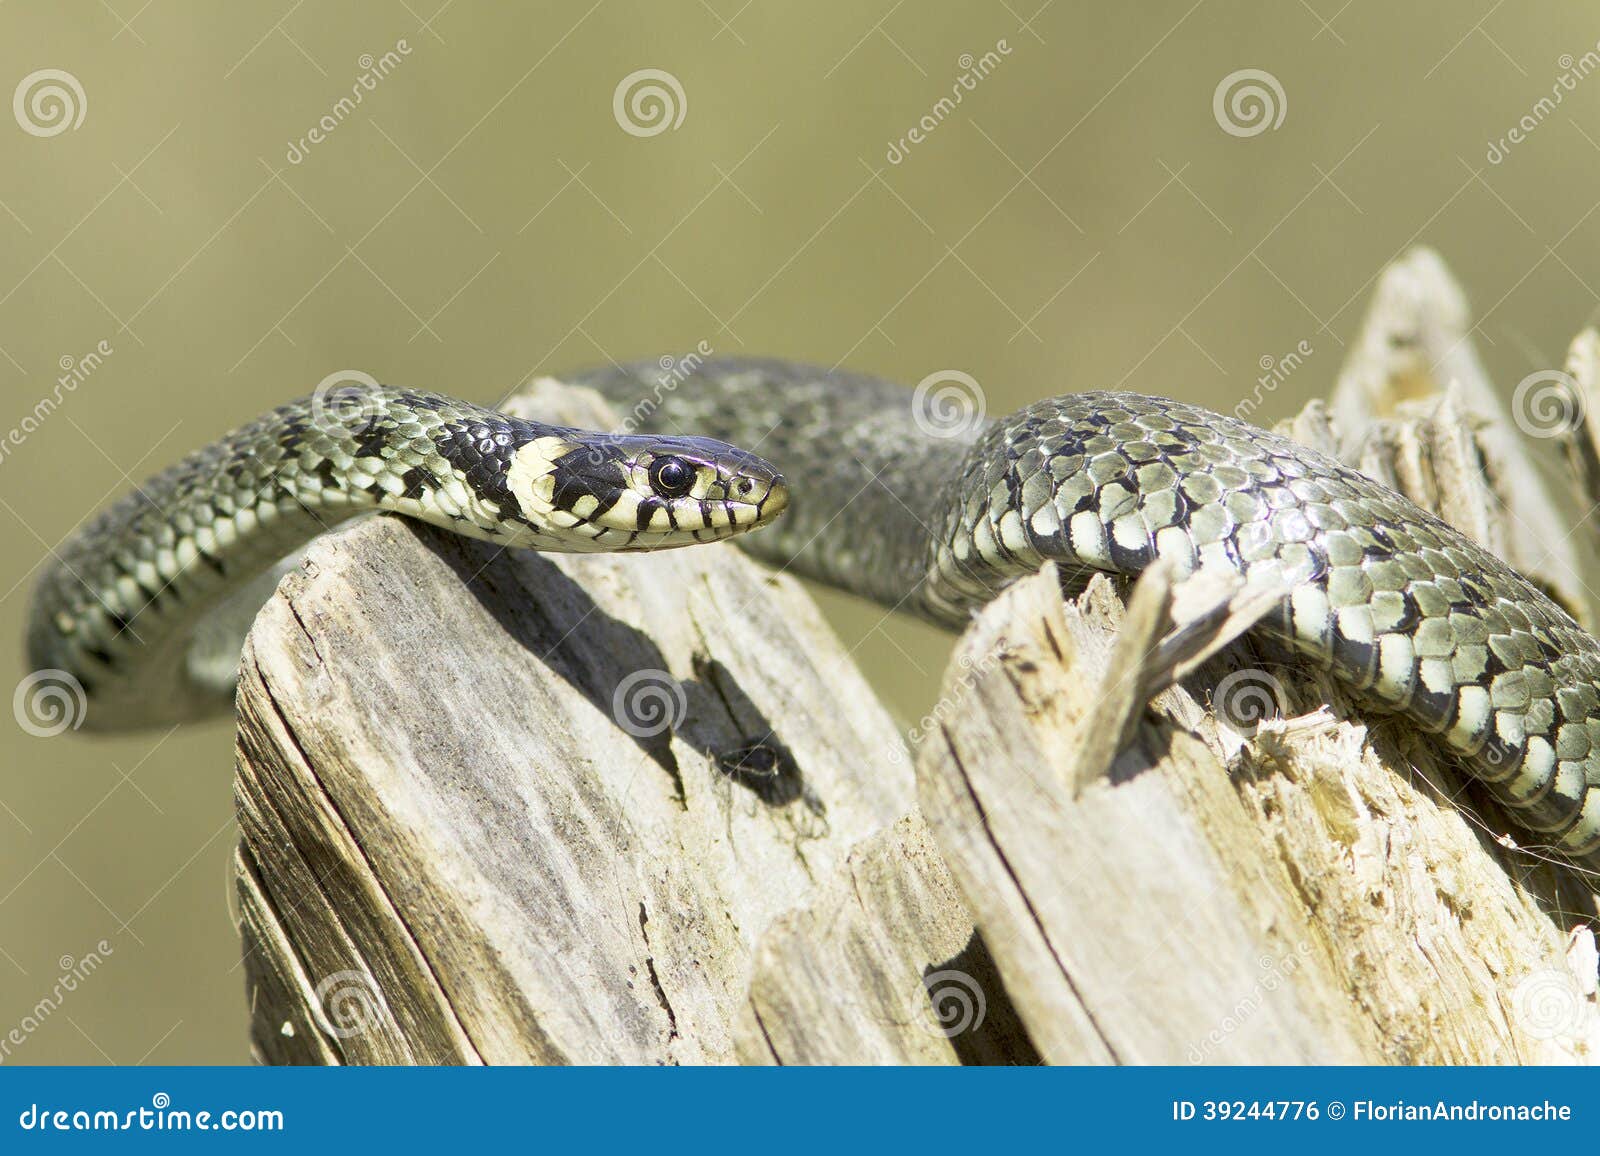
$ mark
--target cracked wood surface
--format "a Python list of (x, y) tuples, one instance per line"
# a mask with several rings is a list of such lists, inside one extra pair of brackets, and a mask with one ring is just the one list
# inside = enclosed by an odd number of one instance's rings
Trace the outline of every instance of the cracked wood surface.
[[(243, 835), (239, 871), (254, 1048), (268, 1062), (730, 1062), (758, 942), (777, 919), (833, 892), (854, 846), (880, 833), (915, 832), (913, 778), (903, 739), (801, 590), (723, 546), (643, 556), (549, 556), (504, 551), (392, 518), (375, 518), (315, 543), (256, 620), (241, 668), (237, 793)], [(913, 870), (906, 885), (928, 926), (926, 953), (909, 946), (884, 991), (854, 999), (852, 1017), (881, 997), (893, 1006), (877, 1019), (903, 1018), (926, 969), (973, 934), (950, 886), (928, 887)], [(898, 877), (901, 852), (876, 860)]]
[[(1007, 589), (963, 637), (944, 694), (956, 706), (918, 751), (922, 807), (1026, 1030), (1045, 1061), (1060, 1063), (1493, 1063), (1592, 1057), (1594, 1004), (1566, 963), (1571, 931), (1594, 910), (1592, 894), (1568, 871), (1528, 860), (1502, 847), (1453, 800), (1461, 781), (1410, 734), (1360, 721), (1334, 686), (1241, 645), (1128, 715), (1128, 741), (1080, 787), (1075, 757), (1112, 723), (1077, 688), (1109, 684), (1119, 650), (1156, 651), (1121, 634), (1126, 612), (1109, 581), (1098, 577), (1076, 602), (1064, 603), (1052, 571)], [(1232, 693), (1280, 698), (1286, 713), (1246, 740), (1209, 696), (1226, 692), (1235, 673)], [(1571, 1002), (1558, 1039), (1518, 1011), (1532, 983)]]
[[(270, 1062), (1216, 1063), (1593, 1061), (1600, 1052), (1593, 890), (1572, 872), (1516, 850), (1507, 821), (1414, 731), (1355, 709), (1336, 684), (1239, 635), (1260, 611), (1262, 592), (1172, 583), (1158, 567), (1127, 595), (1103, 577), (1067, 603), (1050, 571), (1016, 584), (975, 618), (956, 649), (913, 756), (802, 592), (724, 548), (636, 559), (515, 556), (382, 518), (318, 543), (257, 620), (242, 672), (239, 734), (240, 887), (255, 1050)], [(1415, 250), (1384, 272), (1329, 404), (1312, 403), (1281, 429), (1384, 480), (1510, 559), (1592, 627), (1600, 492), (1600, 337), (1580, 335), (1556, 390), (1571, 418), (1531, 442), (1522, 408), (1513, 424), (1471, 349), (1465, 302), (1436, 256)], [(684, 698), (680, 725), (646, 737), (618, 726), (612, 703), (630, 675), (653, 668)], [(1218, 703), (1239, 686), (1275, 717), (1231, 721)], [(606, 426), (608, 416), (553, 385), (541, 403), (579, 406), (566, 421)]]
[[(918, 746), (922, 807), (1026, 1029), (1047, 1062), (1402, 1063), (1595, 1062), (1600, 1053), (1591, 881), (1515, 850), (1511, 824), (1419, 735), (1393, 720), (1358, 712), (1338, 685), (1258, 643), (1237, 645), (1152, 702), (1125, 687), (1166, 683), (1158, 610), (1174, 598), (1158, 569), (1142, 578), (1128, 611), (1104, 577), (1069, 605), (1049, 572), (1020, 582), (988, 606), (958, 644), (941, 697), (943, 725)], [(1517, 563), (1581, 620), (1592, 624), (1595, 533), (1598, 338), (1580, 334), (1541, 427), (1524, 396), (1510, 421), (1470, 348), (1464, 300), (1435, 255), (1417, 250), (1384, 272), (1331, 404), (1313, 403), (1281, 429), (1376, 476)], [(1546, 434), (1567, 449), (1572, 505), (1540, 481), (1554, 463), (1529, 451)], [(1228, 692), (1281, 718), (1228, 722)]]

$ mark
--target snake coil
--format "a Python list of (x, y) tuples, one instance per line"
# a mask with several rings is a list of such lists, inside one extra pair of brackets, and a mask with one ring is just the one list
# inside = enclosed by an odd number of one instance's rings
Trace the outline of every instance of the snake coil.
[[(708, 359), (664, 389), (653, 361), (568, 378), (601, 391), (640, 433), (619, 437), (527, 422), (433, 394), (380, 388), (356, 394), (330, 415), (304, 403), (284, 407), (188, 459), (95, 519), (68, 542), (36, 591), (29, 637), (33, 666), (66, 669), (89, 690), (88, 722), (107, 729), (191, 717), (226, 706), (237, 656), (239, 617), (212, 638), (204, 622), (232, 598), (249, 614), (265, 595), (244, 580), (340, 518), (369, 509), (387, 509), (505, 544), (550, 550), (658, 549), (768, 527), (741, 540), (753, 553), (884, 604), (953, 628), (1008, 583), (1053, 559), (1069, 577), (1138, 573), (1159, 557), (1183, 572), (1220, 571), (1285, 583), (1293, 592), (1261, 628), (1350, 687), (1365, 705), (1403, 716), (1436, 739), (1513, 812), (1535, 843), (1586, 867), (1600, 867), (1600, 644), (1528, 580), (1456, 529), (1369, 477), (1291, 440), (1185, 403), (1128, 393), (1080, 393), (1037, 402), (999, 420), (930, 432), (903, 389), (875, 379), (776, 361)], [(734, 446), (756, 446), (794, 482), (793, 500), (775, 467)]]

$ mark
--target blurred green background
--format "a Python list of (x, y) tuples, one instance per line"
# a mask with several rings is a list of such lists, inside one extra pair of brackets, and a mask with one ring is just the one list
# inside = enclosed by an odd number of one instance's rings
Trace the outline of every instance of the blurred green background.
[[(26, 100), (0, 121), (0, 431), (17, 427), (101, 341), (111, 350), (22, 443), (0, 446), (0, 647), (16, 679), (31, 576), (79, 520), (140, 477), (341, 368), (487, 402), (539, 372), (696, 349), (780, 355), (877, 372), (911, 383), (944, 368), (972, 374), (996, 413), (1053, 392), (1121, 386), (1227, 407), (1252, 391), (1263, 363), (1308, 343), (1314, 352), (1256, 416), (1269, 423), (1329, 388), (1382, 265), (1416, 241), (1439, 248), (1474, 300), (1478, 345), (1502, 388), (1552, 365), (1600, 300), (1600, 76), (1575, 79), (1558, 107), (1534, 111), (1600, 38), (1594, 5), (1341, 1), (1100, 4), (718, 0), (505, 5), (472, 0), (220, 5), (179, 0), (13, 1), (0, 6), (0, 88), (9, 93), (42, 68), (67, 71), (82, 89), (82, 121), (50, 136)], [(224, 722), (123, 741), (33, 737), (7, 723), (0, 735), (0, 1036), (22, 1027), (8, 1063), (244, 1061), (246, 1000), (231, 914), (231, 728)], [(823, 606), (895, 711), (912, 720), (929, 704), (948, 641), (933, 632), (828, 594)], [(681, 85), (681, 124), (652, 136), (626, 131), (612, 109), (618, 83), (641, 68), (668, 72)], [(1270, 72), (1283, 121), (1252, 136), (1223, 131), (1212, 97), (1241, 68)], [(95, 974), (32, 1028), (35, 1004), (103, 939), (110, 949)], [(1527, 115), (1536, 127), (1492, 164), (1488, 148)], [(952, 109), (933, 111), (969, 70), (986, 72)], [(890, 147), (927, 115), (937, 126), (890, 161)], [(303, 140), (324, 115), (336, 125), (319, 144)]]

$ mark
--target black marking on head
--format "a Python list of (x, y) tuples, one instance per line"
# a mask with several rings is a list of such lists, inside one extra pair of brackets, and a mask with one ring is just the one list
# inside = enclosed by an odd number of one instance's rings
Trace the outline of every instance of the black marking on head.
[(597, 490), (593, 476), (585, 474), (567, 464), (571, 459), (582, 455), (574, 454), (556, 463), (552, 472), (552, 503), (558, 509), (574, 514), (577, 502), (586, 497), (592, 497), (600, 501), (600, 507), (591, 513), (598, 513), (600, 508), (609, 508), (616, 500), (615, 487), (608, 493)]
[[(544, 432), (539, 426), (517, 419), (495, 418), (446, 425), (433, 432), (434, 442), (439, 452), (452, 467), (464, 474), (467, 485), (478, 495), (496, 505), (502, 517), (528, 524), (520, 504), (509, 488), (506, 478), (515, 451)], [(435, 402), (421, 408), (440, 409), (441, 405)]]

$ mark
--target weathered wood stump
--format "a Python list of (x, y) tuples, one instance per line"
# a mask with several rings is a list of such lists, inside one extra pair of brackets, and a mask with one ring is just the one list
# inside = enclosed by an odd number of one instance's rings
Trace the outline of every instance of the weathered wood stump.
[[(239, 699), (240, 883), (256, 1052), (270, 1062), (721, 1062), (764, 1049), (759, 1018), (744, 1015), (758, 948), (774, 924), (819, 902), (840, 905), (839, 884), (852, 873), (891, 873), (918, 925), (902, 960), (872, 976), (876, 989), (855, 992), (885, 1059), (954, 1060), (950, 1039), (920, 1029), (911, 1009), (926, 998), (919, 969), (963, 950), (974, 930), (915, 813), (913, 772), (901, 736), (797, 584), (720, 547), (641, 556), (549, 556), (507, 551), (382, 517), (320, 540), (259, 616), (245, 651)], [(572, 420), (614, 425), (606, 415), (574, 413), (571, 397), (558, 399)], [(1026, 1044), (1020, 1036), (993, 1045), (996, 1059)], [(862, 922), (835, 910), (842, 931)], [(878, 899), (868, 884), (850, 902)]]
[[(1266, 605), (1259, 593), (1147, 575), (1129, 594), (1103, 579), (1066, 601), (1052, 569), (1015, 585), (981, 613), (957, 642), (940, 696), (906, 742), (799, 587), (722, 546), (647, 557), (556, 557), (509, 553), (382, 517), (317, 542), (258, 617), (242, 660), (238, 737), (239, 876), (254, 1048), (264, 1062), (935, 1063), (1591, 1062), (1600, 1051), (1591, 886), (1574, 872), (1515, 848), (1506, 821), (1416, 733), (1354, 711), (1338, 687), (1239, 637)], [(1598, 610), (1583, 581), (1600, 552), (1600, 532), (1549, 496), (1539, 479), (1557, 465), (1528, 452), (1470, 351), (1461, 297), (1431, 253), (1413, 253), (1388, 271), (1330, 405), (1310, 405), (1289, 431), (1378, 475), (1512, 559), (1592, 627)], [(1575, 411), (1554, 437), (1584, 511), (1600, 499), (1600, 443), (1582, 410), (1595, 393), (1598, 338), (1584, 336), (1559, 384)], [(612, 424), (585, 397), (546, 383), (539, 406), (566, 406), (566, 421)]]

